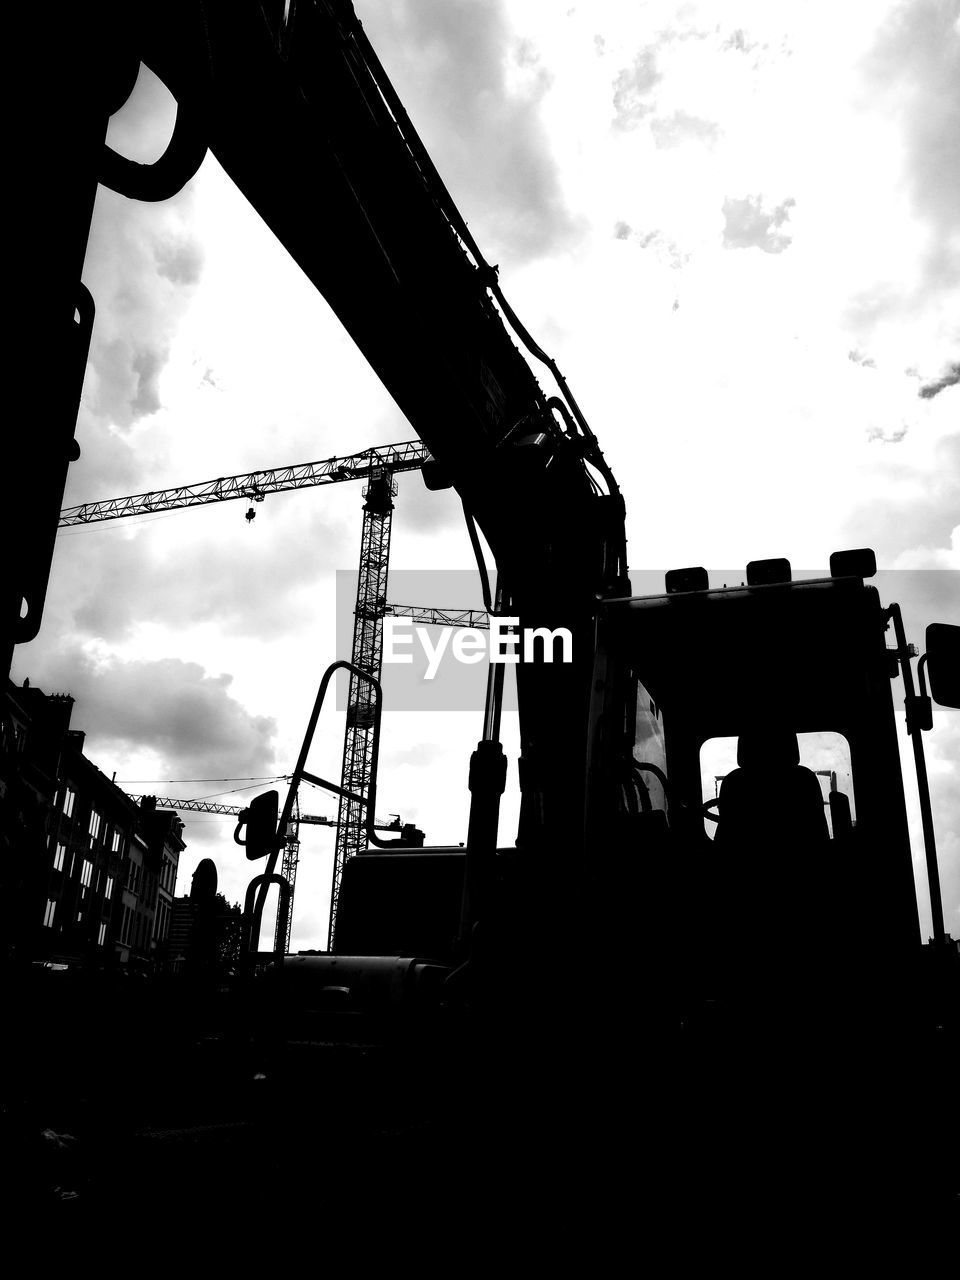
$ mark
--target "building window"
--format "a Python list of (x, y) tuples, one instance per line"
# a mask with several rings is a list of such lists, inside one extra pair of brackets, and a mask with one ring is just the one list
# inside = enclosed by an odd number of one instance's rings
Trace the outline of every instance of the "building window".
[(82, 910), (78, 910), (76, 918), (76, 921), (78, 924), (82, 922), (83, 914)]
[(81, 885), (85, 888), (89, 887), (92, 879), (93, 863), (88, 859), (84, 859), (81, 875)]
[(46, 906), (43, 923), (43, 927), (53, 927), (56, 905), (56, 901), (48, 898)]
[(129, 906), (124, 905), (120, 938), (122, 945), (129, 945), (130, 920), (131, 914)]
[(104, 900), (110, 900), (112, 897), (113, 885), (114, 881), (112, 876), (107, 876), (104, 892)]
[(118, 854), (121, 850), (122, 838), (122, 834), (120, 830), (114, 827), (112, 834), (111, 847), (111, 851)]
[(90, 817), (89, 830), (91, 847), (95, 844), (101, 830), (102, 818), (100, 814), (92, 808)]
[(58, 842), (56, 848), (53, 863), (54, 870), (62, 871), (65, 865), (66, 845), (62, 842)]
[(168, 924), (169, 910), (165, 902), (158, 901), (155, 922), (155, 936), (161, 944), (165, 941), (168, 931)]
[(101, 922), (99, 928), (97, 945), (101, 947), (104, 945), (107, 927), (106, 922)]
[(62, 810), (64, 816), (68, 818), (72, 817), (76, 794), (72, 788), (65, 786)]

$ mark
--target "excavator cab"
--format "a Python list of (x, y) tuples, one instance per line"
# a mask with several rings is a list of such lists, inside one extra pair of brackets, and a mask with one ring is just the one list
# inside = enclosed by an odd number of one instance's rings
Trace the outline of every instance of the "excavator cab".
[(838, 991), (864, 976), (863, 937), (869, 934), (871, 971), (897, 972), (921, 941), (891, 681), (899, 673), (898, 653), (886, 645), (892, 615), (864, 577), (850, 571), (815, 580), (792, 581), (787, 562), (776, 561), (765, 574), (753, 565), (744, 585), (713, 590), (692, 573), (672, 577), (664, 594), (608, 603), (603, 609), (592, 710), (587, 814), (588, 844), (600, 852), (603, 881), (631, 884), (632, 912), (616, 915), (621, 931), (649, 952), (660, 980), (684, 987), (682, 998), (712, 999), (766, 985)]
[(924, 947), (904, 794), (899, 731), (904, 709), (914, 749), (925, 837), (932, 828), (919, 735), (932, 719), (923, 668), (938, 703), (957, 703), (957, 628), (934, 633), (914, 677), (899, 607), (884, 603), (867, 578), (866, 556), (835, 559), (830, 577), (794, 582), (786, 562), (768, 562), (742, 585), (711, 590), (703, 570), (670, 576), (662, 594), (604, 603), (599, 621), (588, 746), (587, 851), (595, 857), (589, 900), (600, 925), (593, 940), (603, 950), (605, 986), (618, 974), (611, 1024), (628, 1024), (643, 1048), (635, 1060), (653, 1064), (651, 1092), (673, 1100), (664, 1148), (695, 1150), (704, 1168), (714, 1156), (716, 1186), (729, 1178), (762, 1193), (758, 1170), (773, 1170), (780, 1185), (846, 1202), (852, 1195), (877, 1203), (896, 1186), (898, 1203), (919, 1169), (931, 1187), (950, 1185), (941, 1144), (924, 1131), (922, 1098), (940, 1107), (955, 1078), (956, 950), (945, 936), (934, 845), (925, 839), (933, 937)]

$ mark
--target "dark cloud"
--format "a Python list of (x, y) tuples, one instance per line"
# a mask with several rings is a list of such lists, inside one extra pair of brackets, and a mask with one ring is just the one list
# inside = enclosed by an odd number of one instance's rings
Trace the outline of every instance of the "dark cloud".
[(929, 383), (923, 384), (919, 389), (918, 395), (924, 399), (932, 399), (948, 387), (960, 383), (960, 362), (954, 362), (949, 365), (946, 372), (939, 378)]
[(158, 274), (176, 284), (196, 284), (199, 280), (203, 264), (203, 252), (200, 244), (188, 237), (176, 237), (172, 236), (154, 246), (154, 253)]
[(786, 221), (795, 202), (791, 197), (771, 209), (764, 208), (762, 196), (749, 195), (744, 197), (729, 197), (725, 199), (723, 207), (724, 220), (723, 243), (724, 248), (738, 249), (756, 247), (767, 253), (781, 253), (790, 245), (792, 237), (780, 229)]
[(885, 26), (865, 65), (868, 91), (881, 103), (888, 102), (898, 118), (903, 132), (908, 179), (916, 211), (927, 221), (931, 234), (926, 266), (926, 284), (939, 289), (950, 287), (960, 281), (960, 71), (960, 31), (957, 26), (958, 12), (956, 4), (939, 0), (909, 0), (898, 7)]
[(715, 122), (678, 110), (667, 116), (654, 116), (650, 121), (651, 133), (658, 148), (663, 149), (673, 148), (688, 142), (712, 146), (720, 136), (721, 130)]
[(145, 348), (141, 348), (134, 353), (131, 362), (131, 369), (136, 378), (136, 392), (130, 403), (131, 411), (135, 419), (155, 413), (161, 407), (157, 383), (160, 374), (168, 358), (168, 351)]
[(78, 437), (83, 447), (84, 415), (124, 430), (162, 407), (157, 382), (167, 362), (171, 341), (201, 273), (202, 253), (192, 238), (169, 230), (168, 222), (175, 216), (168, 207), (133, 203), (103, 189), (99, 190), (83, 274), (97, 305)]
[[(353, 532), (323, 514), (319, 495), (274, 495), (258, 508), (253, 528), (244, 521), (244, 503), (231, 502), (232, 536), (225, 537), (222, 523), (208, 532), (201, 523), (211, 518), (207, 510), (177, 511), (158, 518), (193, 523), (197, 539), (186, 553), (178, 545), (174, 552), (155, 520), (135, 537), (124, 536), (118, 525), (73, 528), (60, 532), (55, 563), (66, 614), (65, 623), (80, 635), (114, 642), (130, 636), (138, 623), (148, 618), (176, 619), (183, 627), (214, 622), (235, 636), (269, 638), (288, 633), (297, 611), (296, 599), (307, 597), (316, 589), (318, 574), (325, 568), (350, 566), (359, 548), (359, 515)], [(294, 511), (288, 504), (310, 504), (312, 509)], [(93, 539), (97, 540), (95, 555), (87, 551)]]
[(173, 659), (95, 662), (77, 646), (50, 657), (33, 680), (48, 692), (68, 692), (75, 700), (72, 725), (87, 732), (86, 754), (95, 761), (107, 761), (112, 753), (146, 748), (159, 754), (162, 774), (174, 777), (218, 777), (266, 775), (274, 768), (273, 743), (276, 727), (273, 718), (252, 715), (230, 694), (230, 674), (208, 675), (199, 664)]
[(652, 45), (639, 50), (631, 66), (620, 71), (615, 81), (613, 98), (615, 127), (622, 129), (631, 129), (656, 110), (654, 91), (662, 79), (657, 58), (657, 46)]
[[(142, 354), (125, 338), (119, 336), (108, 340), (103, 332), (96, 334), (91, 349), (84, 408), (89, 414), (112, 426), (129, 427), (145, 412), (155, 412), (159, 405), (159, 399), (152, 405), (134, 407), (139, 400), (141, 392), (141, 375), (134, 365)], [(83, 413), (78, 423), (77, 437), (83, 442), (85, 436)], [(89, 379), (90, 369), (96, 374), (94, 384), (90, 388)]]
[[(82, 277), (97, 307), (77, 436), (81, 446), (98, 427), (126, 429), (160, 408), (159, 381), (177, 327), (200, 275), (204, 258), (199, 244), (185, 229), (193, 194), (189, 183), (175, 198), (158, 204), (131, 201), (103, 188), (98, 189)], [(118, 152), (139, 163), (151, 163), (163, 152), (172, 131), (176, 110), (172, 96), (152, 74), (143, 69), (132, 96), (110, 122), (108, 141)]]
[(68, 507), (86, 501), (133, 492), (143, 487), (144, 456), (127, 435), (116, 430), (109, 419), (100, 417), (91, 412), (88, 406), (83, 406), (78, 419), (77, 438), (81, 445), (81, 458), (69, 466), (63, 506)]
[[(358, 14), (441, 174), (486, 251), (495, 261), (499, 255), (527, 261), (553, 252), (576, 236), (576, 226), (562, 199), (556, 168), (548, 153), (547, 136), (539, 120), (539, 104), (551, 81), (548, 73), (537, 65), (536, 51), (529, 41), (513, 46), (501, 0), (478, 4), (470, 0), (401, 0), (388, 6), (370, 1), (357, 4)], [(522, 88), (507, 89), (509, 59), (523, 71)]]

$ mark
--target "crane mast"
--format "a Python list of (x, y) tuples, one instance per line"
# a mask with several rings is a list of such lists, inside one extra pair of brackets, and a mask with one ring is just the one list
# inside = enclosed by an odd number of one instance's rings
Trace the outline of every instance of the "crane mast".
[[(351, 661), (354, 666), (379, 680), (382, 669), (383, 643), (383, 620), (386, 606), (390, 543), (396, 484), (390, 471), (384, 468), (372, 476), (364, 491), (365, 498)], [(370, 683), (350, 673), (342, 762), (341, 785), (335, 853), (331, 885), (329, 936), (328, 947), (335, 949), (336, 916), (344, 863), (366, 847), (363, 804), (357, 797), (366, 798), (370, 789), (374, 724), (373, 692)]]

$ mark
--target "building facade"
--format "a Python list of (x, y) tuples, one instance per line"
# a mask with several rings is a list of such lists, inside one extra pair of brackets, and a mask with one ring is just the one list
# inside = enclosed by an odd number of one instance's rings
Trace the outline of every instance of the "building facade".
[(3, 754), (0, 763), (0, 835), (4, 864), (4, 946), (8, 958), (100, 967), (119, 965), (148, 970), (156, 967), (162, 958), (169, 926), (179, 857), (184, 848), (181, 819), (171, 810), (158, 811), (148, 797), (140, 807), (84, 755), (84, 733), (70, 728), (73, 699), (64, 695), (47, 696), (37, 689), (9, 685), (2, 704)]
[(183, 824), (175, 810), (157, 809), (155, 797), (145, 796), (140, 803), (139, 826), (144, 848), (136, 851), (142, 860), (142, 872), (137, 873), (140, 898), (139, 909), (144, 916), (150, 918), (151, 960), (163, 963), (168, 946), (179, 858), (185, 847), (182, 837)]

